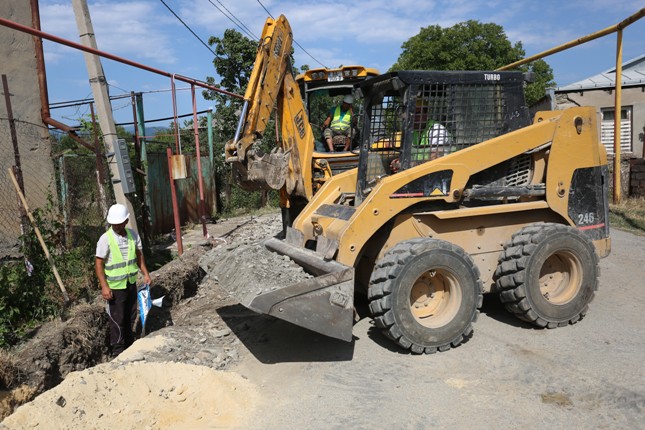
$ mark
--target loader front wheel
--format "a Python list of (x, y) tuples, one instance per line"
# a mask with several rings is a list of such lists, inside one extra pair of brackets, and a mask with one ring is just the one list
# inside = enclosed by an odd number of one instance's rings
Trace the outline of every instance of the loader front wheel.
[(368, 291), (371, 312), (377, 327), (381, 328), (384, 334), (400, 346), (415, 353), (430, 353), (447, 350), (460, 344), (472, 334), (472, 327), (482, 303), (482, 286), (478, 270), (470, 256), (460, 248), (448, 242), (434, 239), (414, 239), (400, 243), (390, 250), (378, 261), (372, 274)]
[(575, 323), (584, 317), (598, 287), (599, 267), (599, 259), (591, 242), (585, 235), (575, 228), (558, 224), (545, 223), (528, 226), (517, 232), (505, 246), (496, 271), (496, 283), (501, 300), (509, 311), (519, 318), (540, 327), (554, 328)]

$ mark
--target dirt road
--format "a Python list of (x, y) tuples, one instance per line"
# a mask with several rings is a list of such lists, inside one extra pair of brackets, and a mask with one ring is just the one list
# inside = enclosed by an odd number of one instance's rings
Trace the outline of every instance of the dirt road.
[[(174, 325), (160, 330), (139, 341), (118, 360), (79, 373), (10, 416), (0, 428), (30, 428), (55, 422), (59, 428), (113, 428), (110, 413), (120, 417), (119, 426), (143, 428), (221, 428), (236, 427), (253, 429), (318, 428), (411, 428), (547, 428), (551, 429), (596, 428), (642, 429), (645, 406), (645, 374), (642, 363), (645, 353), (645, 337), (643, 333), (645, 238), (614, 230), (612, 255), (601, 261), (601, 286), (586, 318), (577, 324), (553, 330), (536, 330), (509, 315), (494, 297), (487, 297), (472, 338), (456, 349), (433, 355), (413, 355), (399, 351), (375, 329), (363, 308), (363, 317), (354, 327), (354, 342), (348, 343), (331, 339), (269, 317), (256, 315), (225, 297), (212, 278), (206, 278), (195, 294), (173, 313)], [(173, 372), (155, 372), (136, 401), (118, 403), (118, 412), (82, 401), (117, 389), (119, 373), (138, 368), (139, 375), (151, 374), (158, 362), (177, 361), (187, 366), (174, 368)], [(244, 224), (245, 233), (238, 237), (226, 236), (227, 243), (266, 235), (280, 226), (276, 217)], [(195, 371), (202, 375), (204, 368), (218, 369), (215, 374), (231, 374), (232, 379), (221, 380), (215, 375), (194, 377)], [(110, 376), (97, 383), (93, 377), (97, 374)], [(173, 415), (162, 421), (156, 418), (171, 411)], [(61, 396), (68, 400), (66, 407), (59, 404)], [(90, 389), (82, 395), (72, 391)], [(211, 406), (218, 416), (209, 415)], [(47, 412), (40, 419), (37, 411)]]

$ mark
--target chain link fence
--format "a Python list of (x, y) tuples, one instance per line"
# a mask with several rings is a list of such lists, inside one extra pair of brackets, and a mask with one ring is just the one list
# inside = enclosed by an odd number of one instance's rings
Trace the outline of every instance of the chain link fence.
[(49, 135), (45, 126), (17, 120), (13, 120), (15, 135), (11, 129), (11, 124), (7, 118), (0, 118), (0, 259), (13, 258), (19, 257), (19, 240), (28, 218), (19, 197), (10, 173), (10, 168), (14, 171), (16, 181), (22, 189), (27, 202), (30, 209), (43, 208), (47, 207), (48, 203), (55, 201), (56, 193), (54, 167), (51, 160)]
[(61, 225), (60, 240), (68, 248), (76, 246), (81, 242), (96, 241), (105, 228), (105, 212), (114, 199), (104, 158), (97, 160), (94, 154), (82, 155), (73, 154), (63, 149), (60, 143), (61, 134), (52, 133), (44, 126), (14, 119), (15, 139), (7, 118), (0, 118), (0, 259), (20, 259), (20, 237), (27, 228), (29, 221), (16, 189), (10, 170), (14, 171), (14, 176), (22, 191), (31, 212), (40, 212)]
[(113, 192), (105, 179), (107, 170), (105, 159), (97, 158), (93, 155), (60, 154), (53, 159), (56, 169), (59, 208), (65, 233), (65, 242), (68, 247), (76, 246), (80, 243), (95, 242), (106, 229), (105, 216), (107, 209), (114, 201)]

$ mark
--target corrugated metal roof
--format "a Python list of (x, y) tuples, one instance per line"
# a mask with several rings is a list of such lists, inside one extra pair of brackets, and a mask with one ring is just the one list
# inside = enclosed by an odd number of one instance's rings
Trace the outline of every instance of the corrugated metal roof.
[[(596, 75), (574, 83), (556, 88), (555, 92), (562, 92), (609, 88), (615, 88), (615, 83), (616, 69), (615, 67), (606, 71)], [(624, 87), (645, 85), (645, 54), (623, 63), (622, 70), (622, 86)]]

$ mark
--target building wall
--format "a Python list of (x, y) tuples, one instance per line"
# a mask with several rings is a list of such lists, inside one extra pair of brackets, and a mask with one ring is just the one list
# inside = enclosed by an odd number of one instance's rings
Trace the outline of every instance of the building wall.
[[(15, 122), (18, 150), (27, 201), (31, 209), (46, 207), (49, 190), (55, 190), (53, 165), (50, 155), (50, 144), (47, 128), (41, 121), (39, 88), (33, 36), (0, 25), (0, 74), (6, 74), (10, 96), (11, 108)], [(8, 174), (8, 169), (17, 164), (8, 118), (8, 112), (3, 93), (0, 99), (0, 259), (18, 255), (18, 243), (21, 232), (21, 220), (20, 207), (14, 186)], [(31, 10), (28, 0), (1, 0), (0, 5), (0, 16), (6, 19), (31, 26)]]
[[(645, 126), (645, 89), (641, 87), (633, 87), (629, 88), (623, 88), (621, 99), (621, 103), (623, 107), (632, 106), (632, 151), (633, 157), (639, 158), (643, 158), (643, 137)], [(558, 93), (557, 98), (558, 109), (561, 109), (572, 106), (595, 106), (599, 115), (602, 108), (613, 108), (615, 100), (615, 91), (603, 90), (586, 91), (578, 92)]]
[(645, 197), (645, 159), (632, 159), (630, 164), (631, 164), (630, 192), (630, 195), (634, 197)]

